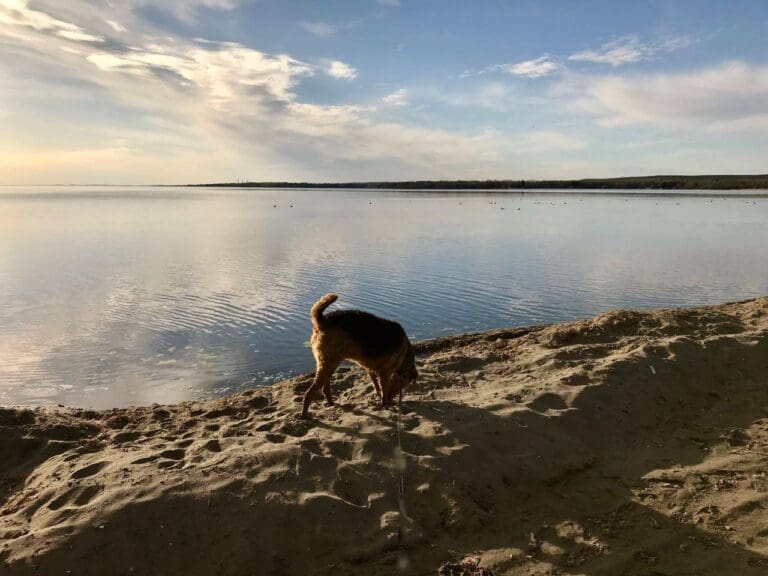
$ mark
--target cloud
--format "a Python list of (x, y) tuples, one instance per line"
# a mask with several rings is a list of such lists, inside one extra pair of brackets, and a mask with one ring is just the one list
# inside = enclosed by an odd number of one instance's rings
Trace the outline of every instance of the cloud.
[(354, 68), (341, 61), (335, 60), (326, 62), (324, 70), (327, 75), (334, 78), (339, 79), (351, 80), (356, 78), (358, 74), (357, 70)]
[(768, 131), (768, 67), (753, 66), (740, 62), (731, 62), (692, 73), (656, 74), (625, 76), (571, 76), (555, 92), (573, 101), (577, 108), (596, 116), (600, 125), (608, 127), (618, 127), (634, 125), (647, 125), (664, 130), (676, 130), (680, 129), (715, 132), (732, 131)]
[[(77, 134), (80, 142), (61, 140), (34, 149), (35, 136), (27, 129), (25, 151), (0, 162), (1, 178), (19, 179), (14, 164), (26, 170), (25, 181), (53, 181), (95, 181), (151, 179), (156, 182), (200, 179), (203, 173), (221, 179), (251, 174), (256, 177), (282, 179), (340, 177), (383, 177), (395, 170), (405, 177), (418, 177), (502, 174), (509, 168), (507, 153), (524, 153), (499, 132), (486, 130), (454, 131), (382, 121), (375, 106), (317, 104), (305, 99), (298, 87), (304, 79), (321, 73), (342, 81), (357, 77), (357, 70), (340, 60), (301, 61), (287, 54), (269, 54), (234, 42), (216, 42), (155, 33), (121, 5), (120, 9), (92, 11), (89, 4), (73, 0), (66, 15), (39, 19), (46, 24), (37, 29), (16, 17), (0, 21), (0, 34), (12, 33), (0, 60), (0, 70), (9, 69), (9, 82), (19, 70), (45, 87), (32, 92), (60, 106), (59, 80), (76, 87), (84, 102), (110, 107), (109, 124), (80, 114), (46, 119), (46, 134)], [(82, 31), (79, 42), (54, 33), (61, 29)], [(16, 82), (15, 99), (22, 100), (32, 93)], [(389, 104), (406, 101), (408, 92), (396, 91)], [(105, 20), (117, 21), (127, 30), (115, 38), (115, 28)], [(80, 169), (92, 160), (99, 163), (98, 171)], [(118, 143), (95, 149), (88, 145), (95, 141)], [(85, 38), (98, 35), (105, 41), (93, 42)], [(13, 109), (14, 102), (2, 102), (3, 109)], [(22, 117), (11, 130), (25, 126)], [(3, 148), (18, 149), (11, 141)]]
[(231, 10), (238, 6), (242, 2), (238, 0), (189, 0), (186, 2), (182, 2), (191, 5), (199, 4), (208, 8), (216, 9)]
[(554, 74), (562, 69), (562, 66), (557, 63), (547, 54), (538, 58), (514, 63), (494, 64), (480, 70), (470, 69), (464, 71), (457, 77), (466, 78), (482, 75), (494, 72), (500, 72), (512, 75), (530, 78), (539, 78)]
[(78, 42), (102, 42), (103, 38), (86, 32), (80, 27), (72, 23), (58, 19), (45, 12), (29, 8), (27, 0), (0, 0), (0, 24), (11, 28), (26, 29), (53, 34), (62, 38)]
[(483, 108), (499, 112), (507, 110), (520, 96), (509, 84), (500, 82), (485, 82), (474, 84), (470, 89), (455, 92), (435, 91), (431, 96), (439, 102), (443, 102), (452, 106), (475, 108)]
[(127, 0), (129, 7), (138, 7), (148, 5), (165, 11), (173, 15), (178, 19), (189, 24), (193, 24), (197, 21), (201, 7), (210, 10), (232, 11), (249, 0), (164, 0), (160, 3), (153, 0)]
[(404, 106), (408, 104), (408, 92), (406, 88), (401, 88), (383, 97), (382, 100), (384, 103), (393, 106)]
[(400, 0), (377, 0), (377, 3), (384, 6), (397, 7), (401, 5), (401, 4)]
[(559, 65), (552, 61), (547, 55), (534, 59), (511, 64), (505, 64), (497, 65), (497, 69), (513, 75), (531, 78), (539, 78), (550, 75), (556, 72), (560, 69)]
[(106, 20), (106, 22), (114, 31), (119, 32), (125, 32), (126, 28), (117, 22), (113, 20)]
[(690, 36), (671, 37), (666, 39), (654, 42), (643, 42), (637, 36), (629, 35), (604, 44), (597, 50), (586, 50), (575, 53), (568, 57), (568, 61), (576, 61), (608, 64), (615, 67), (625, 64), (634, 63), (650, 59), (659, 53), (676, 51), (696, 43), (696, 39)]
[(301, 22), (300, 26), (312, 34), (319, 37), (326, 37), (334, 34), (338, 31), (338, 27), (327, 23), (317, 21), (311, 22)]

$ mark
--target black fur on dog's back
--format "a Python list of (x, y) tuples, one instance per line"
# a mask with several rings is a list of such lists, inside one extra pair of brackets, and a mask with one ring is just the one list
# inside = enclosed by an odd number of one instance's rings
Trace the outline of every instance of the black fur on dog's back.
[(367, 355), (374, 357), (386, 356), (394, 353), (402, 347), (404, 341), (408, 340), (405, 331), (399, 323), (381, 318), (372, 314), (357, 310), (337, 310), (324, 315), (323, 329), (328, 330), (336, 329), (344, 332), (359, 345), (362, 351)]

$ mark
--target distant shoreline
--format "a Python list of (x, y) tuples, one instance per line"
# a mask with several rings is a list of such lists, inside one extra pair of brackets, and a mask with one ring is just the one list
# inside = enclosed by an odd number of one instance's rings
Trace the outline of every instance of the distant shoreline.
[(470, 190), (487, 191), (505, 190), (510, 191), (543, 190), (553, 191), (562, 190), (697, 190), (765, 190), (768, 194), (768, 174), (760, 175), (703, 175), (699, 176), (663, 175), (637, 177), (577, 179), (573, 180), (418, 180), (396, 181), (346, 182), (262, 182), (252, 181), (193, 184), (187, 185), (193, 187), (279, 188), (352, 189), (378, 189), (428, 191)]

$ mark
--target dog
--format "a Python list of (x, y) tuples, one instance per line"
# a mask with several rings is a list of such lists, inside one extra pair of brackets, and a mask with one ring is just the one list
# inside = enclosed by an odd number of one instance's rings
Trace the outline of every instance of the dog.
[(313, 305), (310, 314), (313, 326), (311, 345), (316, 364), (316, 374), (312, 385), (303, 396), (302, 418), (307, 418), (310, 403), (314, 395), (321, 389), (328, 405), (333, 405), (330, 384), (332, 375), (343, 360), (351, 360), (365, 369), (371, 378), (379, 397), (381, 406), (385, 406), (395, 395), (414, 382), (418, 376), (413, 348), (403, 328), (399, 323), (381, 318), (369, 313), (357, 310), (340, 310), (324, 314), (325, 309), (338, 299), (337, 294), (326, 294)]

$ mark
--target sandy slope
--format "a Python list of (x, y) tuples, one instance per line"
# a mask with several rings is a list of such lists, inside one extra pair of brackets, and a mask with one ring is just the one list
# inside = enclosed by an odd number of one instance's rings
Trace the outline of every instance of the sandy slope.
[[(395, 574), (436, 574), (442, 564), (444, 574), (567, 574), (768, 575), (768, 298), (718, 307), (641, 313), (616, 311), (585, 322), (529, 329), (500, 331), (421, 343), (419, 387), (405, 397), (402, 418), (402, 458), (396, 457), (396, 412), (374, 409), (372, 387), (356, 368), (340, 373), (335, 384), (341, 405), (330, 409), (316, 402), (313, 421), (297, 420), (299, 394), (309, 382), (307, 377), (215, 401), (95, 412), (76, 410), (0, 410), (0, 574), (88, 575)], [(403, 515), (398, 502), (399, 464), (405, 464)]]

